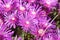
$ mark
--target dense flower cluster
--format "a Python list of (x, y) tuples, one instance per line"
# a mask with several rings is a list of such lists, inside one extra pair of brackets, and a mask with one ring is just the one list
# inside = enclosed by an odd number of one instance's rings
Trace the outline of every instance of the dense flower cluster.
[[(32, 39), (32, 40), (59, 40), (60, 39), (60, 37), (58, 38), (58, 30), (57, 31), (56, 25), (54, 20), (58, 15), (53, 18), (53, 20), (48, 16), (50, 14), (50, 10), (53, 10), (53, 8), (55, 8), (57, 5), (58, 4), (58, 0), (0, 0), (0, 40), (12, 40), (12, 35), (13, 35), (14, 31), (11, 30), (12, 27), (15, 29), (17, 26), (16, 25), (20, 26), (24, 32), (25, 31), (26, 33), (29, 32), (31, 34), (35, 36), (35, 39)], [(22, 38), (19, 37), (18, 38), (16, 36), (14, 40), (22, 40)], [(47, 12), (46, 10), (48, 10)], [(44, 8), (46, 8), (44, 9)], [(17, 38), (17, 39), (16, 39)]]
[(0, 40), (12, 40), (12, 35), (14, 32), (9, 29), (9, 28), (4, 25), (2, 26), (0, 26)]

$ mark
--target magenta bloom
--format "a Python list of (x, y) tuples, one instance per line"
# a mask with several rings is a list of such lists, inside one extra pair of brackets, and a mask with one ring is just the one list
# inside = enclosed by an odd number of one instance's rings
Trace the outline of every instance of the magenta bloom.
[(14, 27), (15, 28), (18, 23), (18, 17), (16, 11), (14, 13), (6, 15), (5, 19), (6, 23), (5, 23), (8, 27), (12, 28), (10, 27)]
[[(56, 5), (58, 2), (58, 0), (41, 0), (42, 5), (43, 4), (47, 7), (52, 8), (50, 7), (56, 6)], [(43, 2), (44, 3), (42, 3), (42, 2)]]
[[(41, 17), (42, 20), (44, 20), (46, 15), (46, 12), (45, 11), (41, 11), (40, 8), (36, 10), (33, 6), (30, 6), (29, 9), (29, 11), (27, 11), (24, 13), (20, 13), (19, 17), (20, 21), (19, 19), (20, 23), (19, 25), (22, 26), (24, 27), (22, 27), (24, 31), (30, 31), (31, 27), (35, 27), (33, 26), (38, 25), (38, 21)], [(43, 16), (44, 18), (42, 19), (42, 18)], [(39, 12), (40, 11), (42, 12)]]
[(20, 24), (18, 25), (22, 26), (23, 30), (25, 31), (29, 31), (30, 28), (36, 24), (38, 24), (38, 20), (35, 18), (30, 17), (28, 14), (29, 13), (23, 13), (25, 14), (21, 14), (19, 17), (21, 18), (19, 18), (20, 20)]
[[(40, 26), (34, 26), (33, 28), (32, 26), (30, 33), (32, 34), (37, 38), (39, 38), (43, 37), (43, 40), (48, 40), (48, 39), (53, 40), (57, 40), (57, 38), (58, 36), (56, 31), (58, 30), (52, 30), (56, 28), (54, 28), (52, 29), (51, 25), (49, 29), (48, 27), (48, 30), (45, 31), (44, 29), (39, 27)], [(47, 39), (45, 39), (46, 37)], [(43, 26), (42, 25), (42, 27), (43, 27)], [(54, 26), (53, 25), (53, 27), (54, 27)], [(51, 29), (50, 30), (50, 28), (51, 28)], [(38, 40), (39, 39), (37, 39), (37, 40)]]
[(12, 40), (12, 35), (14, 32), (10, 30), (9, 31), (9, 27), (8, 29), (4, 24), (4, 26), (0, 26), (0, 40)]
[[(22, 26), (22, 28), (24, 31), (30, 31), (29, 29), (33, 26), (38, 24), (38, 19), (36, 17), (37, 16), (39, 9), (36, 10), (35, 7), (29, 5), (30, 6), (29, 9), (27, 8), (27, 10), (29, 10), (29, 11), (26, 11), (22, 13), (18, 13), (19, 14), (19, 21), (20, 21), (20, 24), (19, 25)], [(27, 6), (26, 6), (27, 7)]]
[[(10, 28), (14, 27), (13, 28), (16, 28), (16, 26), (20, 26), (21, 29), (26, 32), (28, 32), (31, 33), (32, 35), (34, 35), (37, 40), (57, 40), (58, 39), (59, 40), (60, 38), (59, 32), (57, 32), (57, 30), (56, 30), (56, 25), (54, 24), (54, 22), (53, 22), (57, 16), (51, 21), (51, 18), (50, 17), (48, 17), (49, 13), (47, 13), (46, 8), (47, 8), (48, 12), (51, 11), (49, 9), (54, 8), (57, 4), (58, 3), (58, 0), (0, 0), (0, 40), (12, 40), (12, 36), (15, 30), (14, 31), (10, 30)], [(19, 35), (18, 35), (19, 33), (17, 33), (18, 36), (15, 37), (14, 40), (23, 40), (21, 37), (19, 37)], [(31, 39), (31, 40), (34, 40), (34, 39)], [(55, 11), (54, 9), (53, 11)], [(29, 37), (29, 36), (26, 36)], [(40, 38), (42, 38), (40, 39)], [(45, 10), (45, 11), (44, 10)], [(51, 22), (50, 22), (51, 21)], [(58, 34), (57, 34), (58, 33)], [(59, 35), (59, 36), (58, 36)]]
[[(48, 20), (44, 18), (45, 19), (41, 18), (39, 21), (38, 25), (35, 25), (33, 28), (32, 26), (30, 30), (32, 31), (29, 32), (37, 37), (44, 36), (46, 32), (47, 29), (53, 28), (53, 29), (57, 27), (55, 26), (54, 25), (49, 23), (49, 20)], [(53, 31), (53, 30), (52, 29), (52, 31)]]
[(10, 10), (11, 10), (13, 2), (12, 0), (2, 0), (4, 1), (0, 0), (0, 6), (2, 10), (3, 8), (3, 11), (7, 11), (6, 12)]

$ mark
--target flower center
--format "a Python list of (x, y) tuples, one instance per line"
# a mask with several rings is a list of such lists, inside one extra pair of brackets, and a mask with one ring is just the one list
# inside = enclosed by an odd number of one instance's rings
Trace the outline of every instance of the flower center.
[(24, 9), (26, 8), (20, 5), (20, 8), (18, 8), (22, 11), (26, 10)]
[(9, 11), (11, 9), (11, 5), (8, 3), (4, 5), (6, 11)]
[(12, 19), (13, 21), (16, 20), (14, 17)]
[(26, 24), (29, 24), (29, 21), (26, 21)]
[(38, 32), (41, 36), (42, 35), (44, 31), (43, 29), (39, 29)]
[(49, 6), (51, 4), (51, 0), (46, 0), (46, 2)]
[(6, 8), (10, 8), (10, 4), (6, 4)]
[(34, 11), (32, 11), (32, 14), (35, 15), (37, 13)]
[(17, 22), (16, 21), (16, 18), (14, 17), (11, 18), (13, 19), (9, 20), (13, 23)]

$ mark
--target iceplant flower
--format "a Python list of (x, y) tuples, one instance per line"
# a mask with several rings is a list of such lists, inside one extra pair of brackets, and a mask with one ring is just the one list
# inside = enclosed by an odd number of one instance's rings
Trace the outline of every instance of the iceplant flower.
[(4, 25), (2, 26), (0, 26), (0, 40), (12, 40), (12, 36), (14, 32), (12, 31)]
[(31, 27), (30, 31), (31, 29), (30, 33), (36, 36), (43, 36), (49, 27), (51, 29), (52, 27), (53, 29), (57, 27), (55, 26), (54, 25), (49, 23), (49, 20), (45, 19), (42, 20), (42, 17), (40, 20), (42, 21), (38, 22), (38, 25), (36, 25), (33, 27)]
[(19, 10), (23, 12), (24, 10), (25, 12), (25, 7), (21, 5), (19, 6)]
[(19, 20), (20, 24), (18, 25), (22, 26), (22, 29), (27, 32), (27, 30), (28, 32), (31, 27), (32, 26), (36, 24), (38, 24), (38, 20), (36, 18), (34, 19), (30, 17), (29, 16), (27, 13), (23, 13), (25, 14), (21, 14), (19, 17)]
[[(56, 6), (56, 5), (58, 2), (58, 0), (41, 0), (42, 5), (43, 4), (47, 7), (51, 7), (50, 8), (54, 6)], [(42, 2), (43, 2), (43, 3), (42, 3)]]
[(17, 3), (18, 11), (23, 12), (25, 12), (26, 9), (24, 5), (23, 7), (23, 0), (21, 0)]
[(10, 27), (14, 27), (15, 28), (18, 23), (19, 19), (18, 21), (18, 17), (16, 11), (15, 12), (9, 15), (5, 16), (5, 23), (8, 27), (12, 28)]
[[(58, 15), (56, 15), (50, 23), (49, 20), (39, 22), (43, 24), (39, 25), (41, 29), (42, 28), (43, 28), (45, 29), (43, 33), (43, 34), (47, 33), (45, 32), (49, 30), (46, 29), (52, 29), (48, 32), (53, 32), (53, 30), (51, 30), (56, 28), (56, 25), (52, 24), (55, 22), (53, 22), (56, 18)], [(41, 25), (42, 25), (43, 26), (41, 26)], [(46, 28), (44, 28), (44, 27), (45, 27)]]
[(5, 11), (7, 11), (11, 10), (13, 2), (12, 0), (6, 0), (8, 1), (4, 0), (4, 5), (3, 6)]
[(28, 15), (32, 18), (34, 18), (38, 16), (40, 11), (43, 9), (41, 9), (42, 7), (41, 6), (38, 8), (39, 5), (38, 4), (35, 9), (35, 6), (31, 6), (30, 4), (29, 9)]
[[(38, 37), (43, 37), (47, 31), (48, 34), (50, 31), (52, 33), (56, 31), (54, 30), (52, 30), (52, 28), (55, 29), (55, 28), (52, 27), (55, 27), (51, 25), (48, 29), (48, 31), (47, 28), (45, 32), (45, 28), (44, 30), (43, 26), (39, 26), (41, 27), (37, 26), (31, 27), (30, 32), (30, 33), (34, 35), (34, 36), (40, 38)], [(54, 33), (56, 34), (58, 32)], [(55, 36), (54, 35), (54, 37), (55, 37)]]
[(45, 30), (39, 27), (40, 26), (34, 25), (36, 26), (32, 26), (30, 30), (30, 33), (36, 37), (41, 37), (39, 36), (43, 35), (44, 31)]
[[(50, 24), (49, 22), (51, 19), (51, 18), (47, 16), (46, 12), (42, 10), (43, 11), (40, 11), (37, 17), (37, 18), (39, 22), (38, 23), (40, 24), (37, 24), (41, 27), (44, 28), (48, 27), (46, 26)], [(44, 27), (42, 27), (42, 26), (43, 26)]]

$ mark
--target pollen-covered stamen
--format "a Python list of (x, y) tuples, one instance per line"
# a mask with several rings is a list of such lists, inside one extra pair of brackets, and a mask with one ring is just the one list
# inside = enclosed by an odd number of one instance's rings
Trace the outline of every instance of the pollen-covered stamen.
[(49, 24), (47, 23), (44, 25), (47, 26)]
[(36, 16), (36, 11), (32, 9), (33, 10), (30, 10), (28, 15), (32, 18), (35, 18)]
[(25, 11), (25, 8), (22, 3), (24, 1), (20, 0), (19, 1), (19, 3), (17, 3), (18, 9), (20, 11)]
[(16, 13), (9, 16), (10, 21), (15, 22), (17, 21), (17, 15), (16, 17), (17, 10), (13, 13)]
[(4, 4), (5, 11), (7, 11), (11, 10), (11, 6), (12, 8), (11, 4), (13, 3), (12, 0)]
[(20, 11), (24, 11), (25, 9), (25, 7), (21, 5), (20, 4), (19, 9)]
[(31, 22), (27, 21), (25, 23), (25, 27), (29, 27), (30, 23)]
[(30, 14), (29, 14), (32, 18), (32, 16), (35, 17), (36, 16), (36, 12), (35, 9), (30, 9)]
[(9, 11), (11, 8), (11, 4), (7, 3), (3, 6), (5, 7), (5, 11)]
[(15, 23), (17, 19), (15, 18), (17, 17), (13, 17), (9, 20), (13, 23)]
[(43, 29), (39, 29), (38, 32), (40, 35), (43, 35), (44, 30)]
[(46, 0), (46, 2), (49, 6), (50, 5), (52, 1), (50, 0)]
[(32, 11), (31, 14), (35, 15), (37, 13), (34, 11)]
[(29, 21), (26, 21), (26, 24), (29, 24)]
[(12, 20), (14, 21), (15, 19), (13, 16)]
[(10, 8), (10, 4), (6, 4), (5, 6), (6, 8)]
[(49, 25), (49, 21), (52, 19), (50, 19), (43, 25), (47, 27)]
[[(58, 0), (45, 0), (46, 6), (49, 7), (52, 5), (54, 5), (52, 6), (56, 5), (57, 1)], [(55, 3), (56, 4), (54, 4), (54, 3)]]
[(4, 23), (8, 25), (6, 26), (10, 26), (11, 29), (12, 25), (15, 29), (16, 26), (15, 25), (17, 21), (17, 19), (14, 15), (12, 16), (8, 16), (10, 17), (6, 18), (6, 23)]

